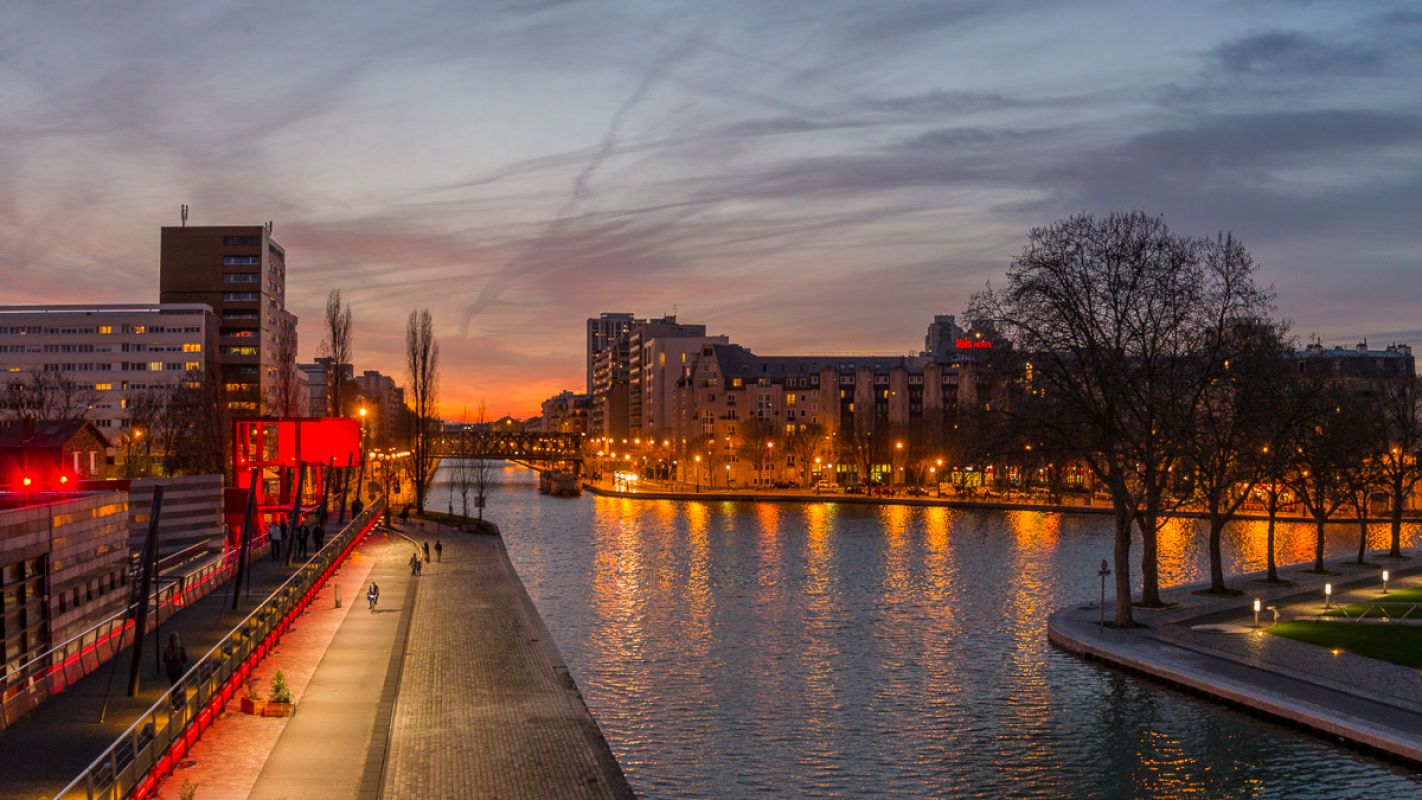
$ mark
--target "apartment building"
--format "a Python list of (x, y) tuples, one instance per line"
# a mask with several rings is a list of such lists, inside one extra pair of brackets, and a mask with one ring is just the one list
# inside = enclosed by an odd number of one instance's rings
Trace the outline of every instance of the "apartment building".
[(11, 402), (29, 402), (21, 397), (39, 391), (54, 393), (56, 378), (68, 387), (59, 391), (72, 394), (58, 400), (88, 406), (85, 416), (111, 440), (129, 433), (129, 402), (137, 391), (171, 387), (208, 368), (216, 348), (217, 326), (213, 308), (201, 303), (154, 304), (65, 305), (0, 307), (0, 366), (6, 386), (4, 396)]
[(160, 301), (164, 303), (203, 303), (213, 308), (220, 326), (216, 361), (229, 410), (238, 415), (270, 414), (276, 403), (278, 358), (295, 358), (296, 318), (285, 307), (286, 266), (284, 249), (272, 238), (271, 223), (259, 226), (164, 227), (161, 231), (160, 277)]

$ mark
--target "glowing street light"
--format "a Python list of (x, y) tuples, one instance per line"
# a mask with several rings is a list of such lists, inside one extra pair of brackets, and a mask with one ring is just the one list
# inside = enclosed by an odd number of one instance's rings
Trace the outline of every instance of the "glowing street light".
[(1331, 607), (1331, 600), (1333, 589), (1331, 582), (1327, 582), (1324, 587), (1325, 599), (1325, 611)]
[(1253, 606), (1254, 628), (1259, 628), (1259, 617), (1261, 610), (1261, 601), (1258, 597), (1253, 600)]
[(1388, 584), (1390, 575), (1388, 570), (1382, 570), (1382, 580), (1383, 586), (1382, 593), (1387, 595), (1388, 591)]

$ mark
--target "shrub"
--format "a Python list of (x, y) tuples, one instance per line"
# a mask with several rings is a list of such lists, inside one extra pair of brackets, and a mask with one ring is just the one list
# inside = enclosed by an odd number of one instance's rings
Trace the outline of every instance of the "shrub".
[(293, 701), (290, 688), (285, 678), (283, 671), (277, 670), (271, 681), (269, 696), (270, 701), (276, 703), (290, 703)]

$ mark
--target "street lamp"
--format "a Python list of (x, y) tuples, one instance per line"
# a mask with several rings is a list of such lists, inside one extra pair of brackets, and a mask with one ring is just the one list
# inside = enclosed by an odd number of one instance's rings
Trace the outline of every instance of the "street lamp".
[(1325, 599), (1325, 611), (1331, 607), (1331, 600), (1333, 589), (1331, 582), (1327, 582), (1324, 587)]
[(1253, 627), (1257, 629), (1259, 626), (1259, 617), (1261, 610), (1261, 600), (1256, 597), (1253, 601), (1253, 616), (1254, 622)]
[(1388, 584), (1390, 575), (1388, 570), (1383, 570), (1381, 575), (1383, 585), (1382, 594), (1388, 594)]
[(700, 481), (700, 470), (701, 456), (697, 453), (694, 457), (696, 465), (695, 469), (696, 479), (696, 492), (699, 493)]

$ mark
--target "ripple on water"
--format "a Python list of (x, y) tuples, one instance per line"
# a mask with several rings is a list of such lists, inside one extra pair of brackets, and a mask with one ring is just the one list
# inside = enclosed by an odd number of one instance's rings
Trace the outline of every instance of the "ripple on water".
[[(588, 497), (572, 500), (540, 496), (528, 472), (510, 467), (488, 511), (504, 529), (511, 556), (638, 796), (646, 798), (824, 797), (1417, 797), (1422, 786), (1413, 774), (1312, 737), (1079, 660), (1047, 646), (1044, 615), (1061, 605), (1096, 596), (1095, 565), (1110, 552), (1108, 520), (1095, 517), (846, 506), (643, 503)], [(1161, 536), (1163, 576), (1172, 583), (1197, 579), (1204, 561), (1198, 538), (1179, 526)], [(1262, 523), (1244, 523), (1229, 530), (1226, 555), (1235, 570), (1262, 568)], [(1281, 525), (1279, 551), (1296, 561), (1308, 556), (1312, 533), (1304, 526)], [(1356, 545), (1356, 532), (1342, 528), (1330, 534), (1339, 554)]]

